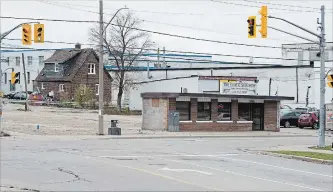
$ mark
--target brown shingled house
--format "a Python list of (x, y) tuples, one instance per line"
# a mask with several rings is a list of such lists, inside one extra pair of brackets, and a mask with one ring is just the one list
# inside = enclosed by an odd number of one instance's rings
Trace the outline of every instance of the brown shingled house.
[[(74, 49), (61, 50), (57, 50), (52, 56), (44, 61), (44, 67), (38, 75), (35, 81), (34, 86), (34, 90), (38, 89), (43, 95), (47, 95), (53, 91), (53, 100), (60, 100), (60, 92), (66, 92), (70, 98), (74, 98), (75, 91), (80, 85), (84, 85), (95, 91), (96, 99), (98, 99), (99, 77), (98, 70), (99, 72), (98, 57), (93, 48), (81, 49), (80, 44), (76, 44)], [(111, 102), (111, 83), (112, 79), (110, 75), (106, 69), (104, 69), (104, 102)]]

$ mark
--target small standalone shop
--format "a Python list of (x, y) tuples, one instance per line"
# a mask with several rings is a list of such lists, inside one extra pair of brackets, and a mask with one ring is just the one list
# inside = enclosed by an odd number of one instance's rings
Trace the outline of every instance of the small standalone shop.
[(142, 127), (143, 130), (156, 130), (179, 131), (266, 131), (280, 131), (280, 100), (294, 100), (294, 97), (272, 96), (246, 95), (206, 94), (208, 93), (178, 93), (156, 92), (141, 93), (143, 104), (142, 116), (143, 120)]

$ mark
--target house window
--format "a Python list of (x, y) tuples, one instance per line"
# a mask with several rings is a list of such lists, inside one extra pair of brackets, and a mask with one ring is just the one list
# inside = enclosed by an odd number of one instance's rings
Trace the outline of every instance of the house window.
[(95, 91), (96, 95), (99, 95), (99, 84), (96, 84), (95, 87)]
[(250, 116), (252, 115), (251, 110), (251, 103), (238, 103), (238, 120), (243, 121), (251, 121), (252, 117)]
[(220, 102), (222, 103), (218, 103), (218, 114), (217, 121), (230, 121), (231, 119), (231, 103), (230, 103)]
[(45, 89), (44, 83), (41, 83), (41, 89)]
[(4, 73), (4, 81), (6, 85), (7, 83), (7, 73)]
[(64, 84), (59, 84), (59, 90), (60, 92), (64, 91)]
[(20, 57), (16, 57), (15, 60), (16, 58), (16, 66), (20, 66)]
[(30, 72), (27, 72), (27, 83), (30, 84)]
[(207, 121), (211, 120), (211, 103), (209, 102), (198, 102), (197, 105), (197, 120), (200, 121)]
[(88, 74), (96, 74), (95, 65), (96, 64), (89, 64), (88, 67)]
[(32, 65), (32, 56), (29, 56), (27, 57), (28, 61), (28, 65)]
[(176, 109), (179, 113), (180, 119), (178, 120), (183, 121), (187, 121), (191, 120), (191, 103), (188, 101), (177, 101), (176, 104)]
[(39, 56), (39, 65), (43, 65), (44, 57), (45, 56)]
[(54, 71), (57, 72), (59, 71), (59, 68), (58, 63), (55, 63), (54, 66), (55, 66)]

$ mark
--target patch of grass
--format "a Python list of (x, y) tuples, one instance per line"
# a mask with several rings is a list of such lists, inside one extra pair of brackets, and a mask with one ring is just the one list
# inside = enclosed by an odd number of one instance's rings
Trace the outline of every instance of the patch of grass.
[(269, 152), (275, 153), (289, 155), (305, 157), (313, 158), (317, 159), (326, 160), (333, 160), (333, 154), (323, 153), (316, 152), (300, 151), (293, 151), (281, 150), (279, 151), (271, 151)]
[(328, 145), (330, 146), (321, 147), (315, 146), (309, 147), (309, 149), (322, 150), (331, 150), (332, 148), (332, 146)]

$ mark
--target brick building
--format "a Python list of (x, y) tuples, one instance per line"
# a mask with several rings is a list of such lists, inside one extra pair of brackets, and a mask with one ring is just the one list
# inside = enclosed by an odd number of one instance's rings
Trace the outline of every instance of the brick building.
[[(44, 61), (44, 67), (38, 75), (34, 83), (34, 90), (38, 90), (44, 95), (53, 95), (54, 100), (60, 100), (60, 93), (67, 93), (70, 99), (74, 98), (75, 91), (80, 85), (84, 85), (94, 91), (95, 95), (95, 99), (98, 99), (99, 91), (99, 73), (98, 56), (92, 48), (82, 49), (80, 45), (76, 44), (74, 49), (60, 50), (55, 51), (53, 55), (49, 58)], [(104, 102), (111, 102), (111, 83), (112, 79), (109, 73), (104, 68)]]
[(265, 131), (279, 131), (280, 123), (279, 110), (280, 112), (280, 100), (293, 100), (295, 97), (271, 96), (247, 95), (205, 94), (207, 93), (175, 93), (151, 92), (149, 93), (142, 93), (141, 95), (143, 102), (142, 119), (143, 117), (142, 129), (151, 130), (167, 130), (172, 122), (168, 121), (173, 113), (171, 112), (179, 112), (179, 131), (247, 131), (258, 130)]

